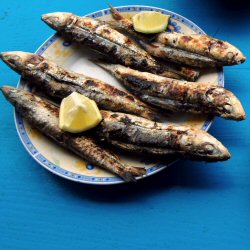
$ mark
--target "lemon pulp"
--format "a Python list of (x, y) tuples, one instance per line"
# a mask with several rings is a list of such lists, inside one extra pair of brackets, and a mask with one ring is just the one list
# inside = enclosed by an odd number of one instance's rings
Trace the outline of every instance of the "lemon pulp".
[(169, 21), (170, 15), (166, 15), (159, 12), (153, 11), (143, 11), (133, 16), (132, 20), (134, 29), (138, 32), (149, 34), (156, 33), (158, 33), (166, 30), (167, 26)]
[(102, 119), (100, 112), (95, 102), (92, 100), (76, 92), (74, 92), (62, 100), (60, 107), (59, 118), (59, 125), (60, 129), (73, 133), (79, 133), (90, 129), (98, 125)]

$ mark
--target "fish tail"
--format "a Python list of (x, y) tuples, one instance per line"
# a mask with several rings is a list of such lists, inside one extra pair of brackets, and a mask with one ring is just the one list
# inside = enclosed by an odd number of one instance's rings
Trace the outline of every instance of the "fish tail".
[(131, 166), (126, 166), (125, 169), (126, 172), (130, 173), (134, 176), (141, 176), (146, 174), (146, 169), (144, 168), (135, 167)]
[(109, 6), (112, 17), (116, 20), (120, 20), (124, 18), (119, 11), (117, 11), (110, 3)]

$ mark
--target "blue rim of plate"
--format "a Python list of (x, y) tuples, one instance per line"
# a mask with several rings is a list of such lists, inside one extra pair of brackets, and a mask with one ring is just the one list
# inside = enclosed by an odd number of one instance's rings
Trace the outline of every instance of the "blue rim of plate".
[[(39, 152), (33, 144), (26, 131), (23, 120), (15, 110), (14, 117), (15, 125), (20, 139), (28, 153), (42, 166), (51, 172), (57, 175), (70, 180), (73, 181), (89, 184), (106, 185), (124, 183), (124, 181), (119, 177), (104, 177), (88, 176), (75, 173), (66, 170), (49, 161), (48, 159)], [(196, 33), (201, 34), (206, 34), (203, 30), (191, 21), (188, 19), (174, 12), (170, 11), (160, 8), (150, 6), (132, 5), (122, 6), (116, 7), (120, 12), (149, 11), (157, 11), (166, 14), (171, 15), (171, 20), (176, 20), (183, 23), (190, 28)], [(43, 54), (48, 47), (52, 44), (60, 37), (58, 34), (54, 34), (43, 43), (38, 49), (35, 53), (41, 55)], [(156, 173), (171, 165), (175, 163), (178, 159), (166, 165), (162, 165), (156, 164), (147, 169), (147, 175), (136, 179), (141, 179)], [(106, 15), (110, 15), (110, 10), (108, 9), (98, 11), (85, 15), (89, 17), (96, 18)], [(208, 131), (208, 130), (212, 124), (214, 117), (209, 116), (205, 122), (202, 128), (203, 130)], [(219, 86), (224, 86), (224, 75), (222, 67), (218, 72), (218, 82)], [(18, 83), (17, 88), (23, 89), (27, 83), (20, 78)]]

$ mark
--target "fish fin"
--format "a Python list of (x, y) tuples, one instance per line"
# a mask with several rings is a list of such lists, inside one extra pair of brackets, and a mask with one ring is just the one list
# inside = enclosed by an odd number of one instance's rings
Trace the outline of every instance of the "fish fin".
[(107, 59), (100, 58), (102, 59), (90, 59), (88, 60), (95, 64), (104, 69), (110, 72), (111, 68), (110, 70), (110, 66), (114, 63), (110, 63)]
[(134, 178), (133, 174), (126, 172), (122, 175), (122, 178), (127, 182), (137, 182), (135, 176)]
[(145, 168), (129, 166), (127, 166), (123, 169), (123, 173), (122, 176), (125, 181), (130, 182), (137, 182), (136, 177), (140, 177), (144, 175), (146, 175), (146, 170)]

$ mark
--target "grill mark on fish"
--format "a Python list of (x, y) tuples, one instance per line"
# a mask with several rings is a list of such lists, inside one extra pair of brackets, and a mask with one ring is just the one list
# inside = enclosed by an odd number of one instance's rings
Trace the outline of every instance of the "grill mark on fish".
[(136, 116), (119, 113), (118, 112), (114, 118), (113, 114), (115, 113), (108, 111), (101, 111), (103, 121), (97, 126), (95, 131), (100, 139), (118, 141), (122, 143), (146, 147), (163, 148), (175, 151), (178, 154), (184, 155), (194, 160), (216, 161), (229, 159), (230, 155), (226, 148), (218, 141), (213, 137), (204, 131), (186, 126), (182, 126), (171, 124), (166, 124), (156, 123), (143, 118), (136, 117)]
[(246, 115), (240, 102), (234, 94), (222, 87), (213, 85), (206, 83), (187, 82), (174, 79), (166, 78), (145, 72), (141, 72), (119, 65), (98, 62), (97, 64), (112, 73), (117, 79), (121, 81), (126, 88), (145, 102), (149, 103), (161, 108), (176, 112), (185, 112), (199, 114), (210, 114), (219, 116), (226, 119), (239, 120), (244, 120)]
[(184, 35), (180, 33), (172, 32), (171, 33), (163, 32), (155, 35), (154, 37), (150, 39), (146, 36), (135, 31), (131, 20), (127, 19), (120, 14), (116, 9), (111, 7), (111, 13), (115, 21), (111, 22), (111, 26), (118, 30), (122, 30), (134, 37), (140, 44), (150, 55), (180, 64), (184, 64), (196, 67), (204, 68), (205, 67), (213, 67), (231, 65), (243, 63), (245, 60), (244, 54), (235, 47), (227, 42), (210, 37), (211, 36), (197, 34), (191, 35)]
[(150, 119), (156, 120), (159, 118), (156, 110), (152, 108), (148, 105), (142, 102), (134, 96), (102, 81), (62, 68), (51, 61), (40, 56), (34, 54), (22, 52), (6, 52), (1, 54), (3, 61), (13, 69), (23, 76), (27, 80), (44, 90), (48, 95), (63, 98), (75, 91), (80, 93), (94, 100), (100, 108), (134, 114)]
[[(51, 13), (42, 16), (43, 21), (47, 23), (49, 26), (58, 31), (68, 39), (84, 45), (105, 55), (113, 62), (120, 63), (141, 70), (146, 70), (153, 73), (162, 74), (166, 76), (179, 78), (182, 77), (190, 78), (191, 77), (182, 71), (178, 72), (170, 65), (167, 66), (158, 62), (145, 51), (137, 45), (130, 39), (112, 28), (107, 24), (99, 20), (86, 17), (80, 17), (70, 13)], [(72, 24), (71, 23), (72, 19), (78, 20)]]
[(26, 91), (6, 86), (1, 88), (1, 90), (6, 98), (27, 121), (33, 126), (60, 145), (72, 151), (79, 156), (91, 163), (99, 167), (104, 168), (118, 175), (127, 181), (135, 181), (135, 177), (145, 174), (145, 169), (124, 165), (117, 156), (112, 152), (100, 147), (93, 138), (86, 134), (80, 134), (74, 135), (60, 130), (58, 123), (59, 123), (58, 119), (59, 113), (58, 107)]

